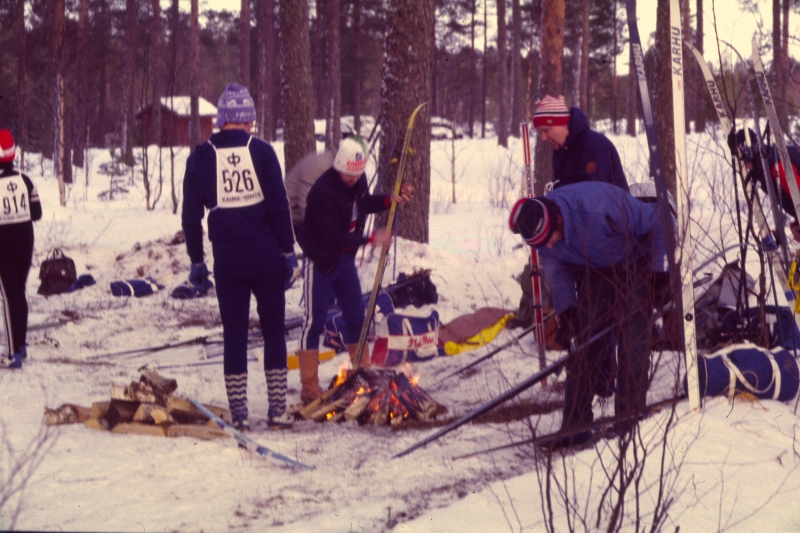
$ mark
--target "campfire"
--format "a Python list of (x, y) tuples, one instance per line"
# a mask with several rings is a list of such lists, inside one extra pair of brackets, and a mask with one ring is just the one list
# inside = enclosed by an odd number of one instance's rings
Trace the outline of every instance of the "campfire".
[(354, 371), (343, 370), (333, 379), (330, 387), (320, 398), (300, 409), (298, 413), (301, 417), (319, 422), (328, 421), (355, 420), (362, 424), (389, 424), (397, 426), (408, 420), (413, 420), (425, 422), (434, 420), (437, 415), (446, 413), (447, 409), (436, 402), (422, 389), (416, 385), (416, 380), (409, 378), (405, 373), (384, 369), (360, 368)]

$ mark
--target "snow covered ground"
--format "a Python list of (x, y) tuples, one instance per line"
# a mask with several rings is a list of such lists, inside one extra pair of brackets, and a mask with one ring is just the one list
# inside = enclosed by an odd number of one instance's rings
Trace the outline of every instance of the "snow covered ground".
[[(29, 358), (21, 372), (0, 372), (1, 495), (12, 492), (9, 502), (0, 500), (0, 529), (67, 531), (307, 531), (356, 532), (545, 531), (542, 462), (529, 446), (463, 459), (459, 456), (558, 427), (563, 375), (545, 391), (535, 386), (494, 418), (470, 424), (401, 459), (390, 458), (435, 430), (298, 422), (290, 432), (266, 430), (266, 388), (259, 361), (250, 362), (249, 396), (253, 439), (276, 451), (317, 467), (315, 471), (299, 471), (241, 450), (230, 440), (203, 441), (101, 433), (78, 424), (54, 427), (43, 435), (42, 410), (68, 403), (86, 405), (108, 399), (110, 386), (136, 380), (141, 366), (200, 362), (205, 352), (197, 345), (137, 357), (91, 358), (99, 354), (221, 333), (216, 298), (174, 301), (168, 291), (187, 277), (189, 264), (183, 244), (170, 244), (181, 224), (169, 205), (169, 151), (163, 152), (165, 192), (154, 211), (146, 211), (140, 177), (127, 195), (103, 202), (97, 196), (109, 187), (109, 178), (98, 171), (109, 152), (92, 151), (87, 188), (84, 170), (79, 170), (66, 207), (60, 207), (50, 162), (28, 155), (28, 171), (39, 188), (45, 215), (36, 225), (36, 251), (28, 288), (32, 325), (68, 318), (66, 326), (29, 333)], [(668, 409), (642, 422), (643, 446), (650, 450), (640, 486), (639, 509), (629, 493), (623, 531), (649, 530), (654, 507), (668, 501), (661, 530), (688, 532), (729, 531), (781, 532), (800, 531), (800, 480), (796, 440), (799, 423), (795, 403), (711, 399), (698, 414), (679, 402), (672, 423)], [(519, 196), (522, 150), (514, 138), (508, 151), (490, 139), (455, 141), (455, 192), (457, 203), (453, 205), (451, 141), (433, 142), (430, 245), (399, 241), (396, 273), (429, 267), (441, 298), (435, 307), (444, 323), (484, 305), (516, 309), (522, 291), (515, 280), (527, 256), (507, 227), (508, 206)], [(492, 346), (414, 366), (420, 385), (450, 410), (447, 416), (461, 416), (538, 370), (532, 340), (528, 337), (461, 376), (442, 378), (486, 353)], [(735, 241), (729, 169), (725, 166), (726, 151), (714, 135), (704, 134), (688, 138), (693, 189), (696, 263)], [(570, 512), (554, 497), (552, 523), (558, 531), (606, 529), (593, 518), (603, 505), (602, 494), (616, 443), (601, 441), (596, 447), (557, 459), (557, 470), (567, 478)], [(91, 273), (98, 284), (74, 293), (45, 298), (36, 294), (38, 266), (54, 246), (74, 259), (80, 274)], [(221, 365), (167, 368), (160, 372), (178, 381), (176, 394), (221, 406), (227, 405)], [(640, 137), (613, 136), (631, 182), (646, 180), (646, 146)], [(142, 299), (112, 297), (109, 281), (151, 276), (167, 289)], [(652, 400), (666, 398), (680, 363), (679, 354), (663, 353), (660, 378), (649, 393)], [(39, 463), (16, 474), (10, 470), (38, 442), (45, 440)], [(371, 289), (378, 256), (367, 253), (361, 271), (363, 289)], [(329, 380), (346, 361), (343, 354), (320, 366), (321, 381)], [(301, 288), (296, 286), (287, 293), (287, 316), (299, 315)], [(299, 401), (299, 377), (294, 370), (289, 376), (289, 402)], [(179, 191), (186, 154), (184, 149), (176, 155), (175, 177)], [(27, 479), (25, 488), (9, 491), (11, 479)], [(614, 408), (597, 404), (596, 415), (610, 414)], [(508, 341), (513, 333), (503, 331), (493, 345)], [(703, 271), (719, 272), (721, 259)], [(391, 263), (384, 282), (391, 282)]]

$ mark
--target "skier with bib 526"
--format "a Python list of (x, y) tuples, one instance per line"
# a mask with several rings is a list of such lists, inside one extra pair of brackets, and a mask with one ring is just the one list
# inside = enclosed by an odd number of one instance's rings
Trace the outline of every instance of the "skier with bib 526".
[[(330, 295), (334, 295), (344, 318), (348, 348), (351, 361), (355, 359), (360, 334), (365, 318), (360, 280), (354, 263), (357, 249), (365, 244), (382, 245), (389, 239), (383, 231), (376, 231), (369, 237), (363, 236), (367, 214), (381, 212), (390, 208), (393, 198), (400, 206), (412, 198), (415, 189), (409, 184), (403, 184), (400, 195), (370, 195), (365, 172), (367, 155), (363, 140), (351, 137), (342, 139), (332, 166), (319, 177), (308, 193), (304, 220), (298, 241), (304, 253), (303, 267), (304, 291), (304, 314), (298, 355), (301, 380), (301, 401), (308, 404), (323, 393), (318, 381), (319, 338), (325, 325)], [(360, 361), (361, 366), (369, 366), (369, 357), (365, 352)]]
[(5, 316), (0, 317), (0, 368), (18, 369), (22, 368), (22, 361), (27, 357), (26, 344), (28, 309), (25, 291), (26, 282), (32, 260), (34, 240), (33, 222), (42, 218), (42, 210), (37, 191), (29, 177), (13, 167), (17, 148), (10, 130), (0, 130), (0, 230), (0, 287), (6, 308), (0, 305), (0, 310)]
[(217, 296), (223, 328), (225, 385), (234, 427), (239, 430), (249, 430), (247, 396), (247, 345), (251, 293), (255, 296), (264, 343), (264, 365), (269, 405), (266, 424), (273, 429), (291, 428), (293, 419), (286, 409), (287, 365), (284, 318), (285, 310), (285, 292), (291, 285), (297, 264), (289, 207), (278, 160), (271, 146), (250, 134), (256, 115), (253, 101), (246, 88), (231, 82), (219, 98), (216, 125), (221, 129), (206, 142), (198, 145), (187, 161), (184, 182), (182, 221), (188, 254), (192, 262), (189, 283), (203, 294), (212, 286), (204, 259), (202, 219), (208, 208), (208, 233), (212, 246)]

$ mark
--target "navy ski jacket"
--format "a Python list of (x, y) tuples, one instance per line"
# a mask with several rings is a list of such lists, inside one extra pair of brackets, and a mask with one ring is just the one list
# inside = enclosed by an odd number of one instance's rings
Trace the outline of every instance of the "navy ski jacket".
[(551, 248), (543, 247), (538, 249), (545, 277), (550, 287), (555, 309), (559, 314), (577, 303), (576, 285), (578, 278), (587, 268), (596, 269), (624, 268), (639, 260), (649, 258), (651, 271), (667, 272), (666, 249), (656, 204), (642, 202), (613, 184), (598, 182), (590, 182), (560, 187), (546, 196), (560, 208), (564, 224), (564, 237)]
[[(30, 220), (4, 224), (0, 222), (0, 259), (14, 257), (29, 257), (33, 247), (34, 237), (33, 222), (42, 219), (42, 209), (38, 193), (30, 177), (13, 168), (13, 162), (0, 164), (0, 186), (5, 194), (0, 195), (4, 199), (0, 209), (0, 215), (16, 213), (20, 210), (25, 209), (29, 211)], [(20, 175), (28, 191), (9, 191), (6, 182), (11, 183), (10, 178)]]
[[(261, 139), (253, 138), (248, 149), (265, 199), (254, 205), (232, 209), (217, 209), (217, 197), (216, 152), (208, 142), (198, 145), (187, 161), (183, 187), (182, 226), (184, 230), (188, 255), (194, 264), (202, 262), (204, 257), (202, 233), (202, 221), (206, 209), (210, 210), (208, 218), (209, 241), (244, 246), (274, 243), (285, 254), (294, 253), (294, 237), (291, 221), (288, 201), (283, 182), (281, 169), (273, 148)], [(211, 136), (210, 141), (218, 148), (227, 148), (247, 145), (250, 135), (241, 129), (221, 131)]]
[(311, 188), (308, 194), (303, 226), (298, 237), (298, 242), (305, 254), (327, 273), (331, 271), (347, 253), (355, 256), (358, 247), (367, 243), (368, 239), (363, 236), (367, 214), (385, 211), (391, 206), (391, 197), (387, 195), (373, 195), (369, 193), (366, 175), (362, 174), (354, 186), (348, 187), (342, 180), (338, 172), (332, 167), (321, 175)]
[(611, 183), (626, 191), (630, 191), (618, 152), (613, 144), (605, 135), (590, 129), (586, 115), (578, 107), (572, 107), (570, 119), (568, 126), (569, 133), (562, 148), (553, 152), (552, 166), (553, 170), (553, 189), (580, 182), (594, 181)]

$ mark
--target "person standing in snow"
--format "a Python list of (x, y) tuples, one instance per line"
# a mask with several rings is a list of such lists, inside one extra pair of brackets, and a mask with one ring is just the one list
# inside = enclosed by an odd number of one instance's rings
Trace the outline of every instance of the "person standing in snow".
[(11, 131), (3, 129), (0, 133), (0, 212), (0, 287), (6, 303), (5, 321), (8, 329), (5, 350), (8, 354), (7, 358), (0, 359), (0, 368), (21, 369), (23, 359), (27, 358), (26, 343), (28, 308), (25, 291), (26, 283), (32, 260), (34, 237), (33, 222), (42, 218), (42, 208), (36, 188), (29, 177), (14, 168), (16, 146)]
[[(367, 214), (381, 212), (390, 208), (393, 198), (400, 206), (412, 198), (415, 189), (409, 184), (403, 184), (400, 195), (370, 195), (365, 172), (367, 157), (363, 140), (356, 138), (344, 138), (341, 142), (332, 166), (319, 177), (309, 191), (302, 228), (297, 240), (303, 251), (304, 313), (298, 355), (301, 380), (301, 401), (307, 404), (323, 394), (318, 379), (319, 339), (325, 324), (330, 296), (334, 295), (344, 318), (349, 354), (352, 362), (355, 358), (361, 331), (365, 319), (360, 282), (354, 260), (358, 248), (366, 244), (382, 245), (390, 238), (382, 231), (376, 231), (368, 238), (363, 236)], [(367, 345), (360, 361), (360, 366), (370, 366)]]
[(293, 419), (286, 409), (287, 371), (287, 355), (284, 324), (285, 300), (284, 290), (289, 288), (298, 264), (294, 249), (294, 239), (287, 197), (278, 160), (272, 146), (250, 134), (256, 115), (252, 98), (245, 87), (230, 83), (219, 98), (216, 125), (221, 130), (196, 148), (187, 161), (183, 187), (182, 225), (185, 233), (187, 251), (191, 261), (190, 283), (203, 294), (212, 286), (204, 259), (202, 219), (208, 208), (208, 233), (212, 246), (217, 296), (223, 328), (225, 385), (234, 427), (240, 430), (249, 430), (247, 398), (247, 344), (251, 293), (255, 296), (264, 343), (264, 365), (269, 401), (267, 424), (272, 429), (291, 428)]
[[(585, 345), (590, 338), (609, 326), (617, 325), (619, 340), (615, 412), (618, 417), (627, 417), (642, 412), (645, 406), (648, 381), (650, 328), (652, 316), (652, 273), (666, 270), (666, 249), (656, 207), (635, 198), (615, 185), (598, 181), (561, 186), (545, 197), (520, 199), (513, 207), (509, 221), (512, 232), (520, 234), (531, 247), (538, 249), (545, 278), (548, 282), (556, 311), (560, 318), (556, 336), (559, 343), (568, 347), (572, 341), (583, 348), (573, 353), (568, 363), (562, 429), (567, 430), (593, 421), (593, 387), (602, 362), (600, 355)], [(552, 443), (554, 447), (582, 443), (590, 437), (587, 431)]]
[[(746, 142), (744, 130), (740, 130), (735, 133), (731, 131), (728, 138), (728, 144), (732, 154), (737, 156), (737, 150), (747, 170), (747, 178), (759, 184), (762, 191), (766, 192), (767, 188), (761, 158), (765, 157), (766, 161), (782, 210), (794, 219), (790, 223), (790, 229), (795, 240), (800, 242), (800, 225), (784, 170), (776, 146), (772, 146), (764, 156), (758, 148), (758, 142), (756, 134), (752, 129), (748, 129), (750, 140), (749, 147)], [(793, 146), (788, 146), (787, 150), (793, 169), (794, 179), (800, 184), (800, 150)]]
[[(614, 145), (605, 135), (590, 129), (586, 115), (577, 107), (568, 108), (562, 95), (555, 98), (546, 94), (542, 99), (535, 102), (536, 109), (532, 118), (533, 124), (541, 139), (553, 148), (552, 170), (553, 174), (552, 181), (546, 185), (546, 192), (568, 185), (583, 182), (604, 182), (609, 183), (629, 192), (629, 188), (619, 155)], [(602, 397), (607, 397), (614, 393), (615, 354), (617, 343), (615, 332), (611, 332), (594, 343), (592, 349), (601, 355), (597, 356), (603, 361), (597, 381), (594, 385), (596, 393)], [(530, 271), (524, 272), (521, 279), (530, 278)], [(568, 315), (561, 318), (569, 320), (575, 318)]]

